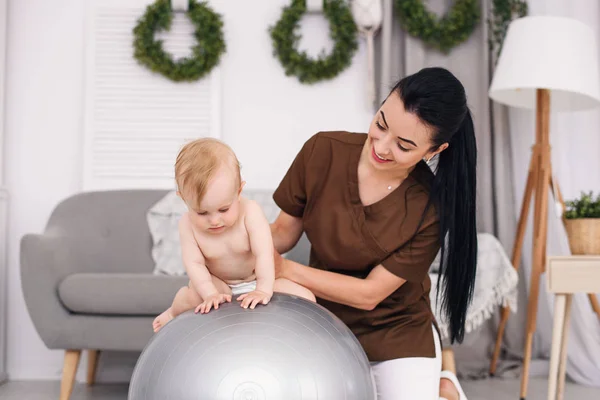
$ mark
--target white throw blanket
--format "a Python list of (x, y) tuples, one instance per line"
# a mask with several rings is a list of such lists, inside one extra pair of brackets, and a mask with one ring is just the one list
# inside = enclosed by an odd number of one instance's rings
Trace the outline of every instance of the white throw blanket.
[(152, 257), (155, 263), (154, 274), (163, 274), (177, 276), (185, 275), (185, 270), (183, 266), (179, 236), (178, 226), (181, 216), (187, 211), (187, 207), (181, 198), (177, 196), (175, 191), (171, 191), (158, 202), (150, 208), (147, 213), (147, 220), (150, 232), (153, 240)]
[[(476, 329), (486, 320), (499, 310), (499, 306), (509, 306), (512, 312), (517, 312), (517, 293), (518, 275), (500, 242), (493, 235), (481, 232), (478, 236), (478, 252), (477, 271), (472, 302), (467, 312), (465, 331), (468, 333)], [(440, 308), (442, 292), (440, 288), (440, 305), (436, 301), (436, 295), (438, 274), (431, 272), (430, 276), (432, 283), (432, 287), (430, 295), (431, 302), (443, 339), (449, 339), (449, 325)], [(439, 259), (432, 266), (432, 271), (437, 271)]]

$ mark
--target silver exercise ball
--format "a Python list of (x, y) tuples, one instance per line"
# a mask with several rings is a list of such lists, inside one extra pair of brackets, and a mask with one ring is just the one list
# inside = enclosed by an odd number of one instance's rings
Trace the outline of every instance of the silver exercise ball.
[(368, 360), (360, 344), (351, 332), (338, 318), (321, 306), (298, 297), (280, 294), (275, 294), (268, 305), (262, 305), (253, 310), (243, 309), (235, 299), (206, 314), (196, 314), (192, 311), (182, 314), (163, 327), (148, 343), (140, 356), (134, 369), (129, 388), (128, 400), (321, 400), (372, 400), (376, 398)]

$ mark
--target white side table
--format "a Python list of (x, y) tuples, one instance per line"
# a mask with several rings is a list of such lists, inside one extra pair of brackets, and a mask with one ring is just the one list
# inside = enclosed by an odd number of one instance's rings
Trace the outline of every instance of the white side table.
[(547, 266), (548, 280), (548, 291), (555, 294), (555, 299), (550, 368), (548, 395), (548, 400), (563, 399), (566, 368), (567, 347), (570, 313), (572, 295), (576, 293), (600, 293), (600, 256), (555, 256), (548, 257)]

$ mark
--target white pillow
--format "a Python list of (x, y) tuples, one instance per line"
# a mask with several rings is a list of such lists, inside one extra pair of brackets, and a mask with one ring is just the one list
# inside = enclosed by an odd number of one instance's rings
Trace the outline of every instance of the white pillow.
[(163, 274), (175, 276), (181, 276), (186, 274), (182, 261), (181, 250), (178, 226), (181, 216), (187, 211), (187, 207), (181, 198), (177, 196), (175, 191), (171, 191), (148, 210), (147, 215), (147, 220), (150, 232), (153, 240), (152, 257), (155, 263), (154, 274)]
[[(150, 232), (153, 240), (152, 257), (155, 263), (154, 274), (163, 274), (175, 276), (180, 276), (187, 275), (182, 260), (178, 226), (180, 217), (187, 211), (187, 207), (181, 198), (177, 196), (175, 191), (170, 192), (149, 209), (147, 213), (147, 220)], [(243, 196), (256, 201), (261, 207), (267, 219), (270, 223), (275, 220), (280, 210), (272, 198), (273, 192), (268, 190), (249, 190), (243, 192)]]

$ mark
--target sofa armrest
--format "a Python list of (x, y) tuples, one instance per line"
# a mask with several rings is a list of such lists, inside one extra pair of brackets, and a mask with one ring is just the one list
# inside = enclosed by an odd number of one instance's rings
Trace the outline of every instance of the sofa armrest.
[(58, 285), (70, 272), (68, 266), (73, 261), (69, 259), (69, 250), (65, 239), (59, 236), (32, 234), (27, 234), (22, 237), (20, 245), (20, 269), (22, 289), (26, 305), (33, 323), (42, 340), (49, 349), (55, 348), (56, 339), (61, 335), (69, 319), (69, 314), (60, 301), (58, 295)]

